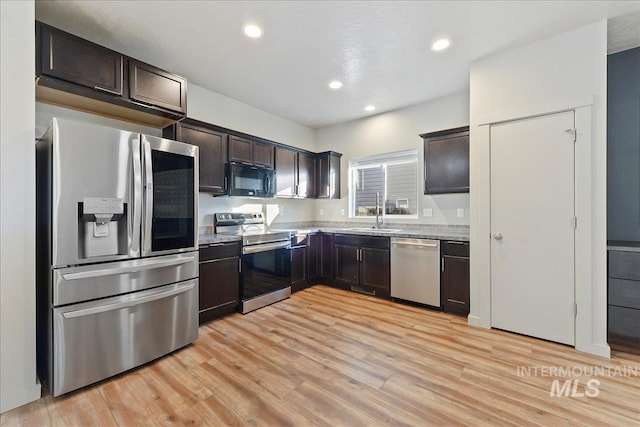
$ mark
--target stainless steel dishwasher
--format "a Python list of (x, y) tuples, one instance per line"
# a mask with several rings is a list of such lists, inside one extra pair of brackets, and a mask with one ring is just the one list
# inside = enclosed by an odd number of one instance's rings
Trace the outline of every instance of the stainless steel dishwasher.
[(440, 294), (440, 242), (435, 240), (408, 238), (391, 238), (391, 297), (436, 307), (441, 307)]

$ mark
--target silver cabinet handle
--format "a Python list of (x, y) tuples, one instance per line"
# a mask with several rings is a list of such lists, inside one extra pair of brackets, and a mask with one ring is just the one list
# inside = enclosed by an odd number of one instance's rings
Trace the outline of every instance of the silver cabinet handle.
[(74, 280), (123, 274), (137, 272), (150, 269), (168, 267), (183, 264), (194, 261), (195, 257), (193, 256), (189, 256), (176, 259), (159, 261), (155, 260), (140, 261), (134, 265), (121, 267), (87, 271), (63, 274), (62, 277), (66, 280)]
[(424, 244), (420, 243), (400, 242), (393, 242), (392, 245), (395, 246), (411, 246), (422, 247), (437, 248), (439, 244)]
[(504, 236), (500, 233), (495, 233), (494, 235), (494, 239), (497, 240), (501, 240), (503, 237)]
[(111, 311), (127, 308), (165, 298), (186, 292), (192, 290), (195, 286), (194, 282), (182, 286), (178, 288), (162, 292), (139, 298), (132, 299), (127, 301), (84, 309), (62, 313), (63, 317), (68, 319), (80, 317)]
[(94, 88), (92, 89), (119, 96), (123, 96), (121, 92), (114, 91), (103, 87), (98, 86), (94, 86)]

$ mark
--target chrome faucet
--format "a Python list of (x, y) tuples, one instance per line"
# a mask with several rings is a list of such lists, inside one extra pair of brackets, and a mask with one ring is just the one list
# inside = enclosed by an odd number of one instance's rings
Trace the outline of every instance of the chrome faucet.
[(381, 215), (380, 193), (381, 192), (376, 192), (376, 221), (374, 227), (375, 228), (380, 228), (383, 223), (383, 219)]

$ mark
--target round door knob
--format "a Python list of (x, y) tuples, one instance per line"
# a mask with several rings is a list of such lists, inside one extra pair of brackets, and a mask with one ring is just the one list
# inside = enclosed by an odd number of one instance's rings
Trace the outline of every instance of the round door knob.
[(500, 233), (496, 233), (495, 232), (494, 237), (497, 240), (501, 240), (503, 237), (504, 236)]

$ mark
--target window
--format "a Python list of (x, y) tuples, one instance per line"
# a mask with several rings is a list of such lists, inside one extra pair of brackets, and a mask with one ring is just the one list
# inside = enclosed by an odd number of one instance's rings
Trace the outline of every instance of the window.
[(381, 213), (385, 217), (417, 218), (418, 182), (418, 157), (417, 150), (408, 150), (355, 159), (349, 162), (349, 217), (370, 217), (376, 215), (376, 200), (379, 193), (380, 203), (383, 208)]

